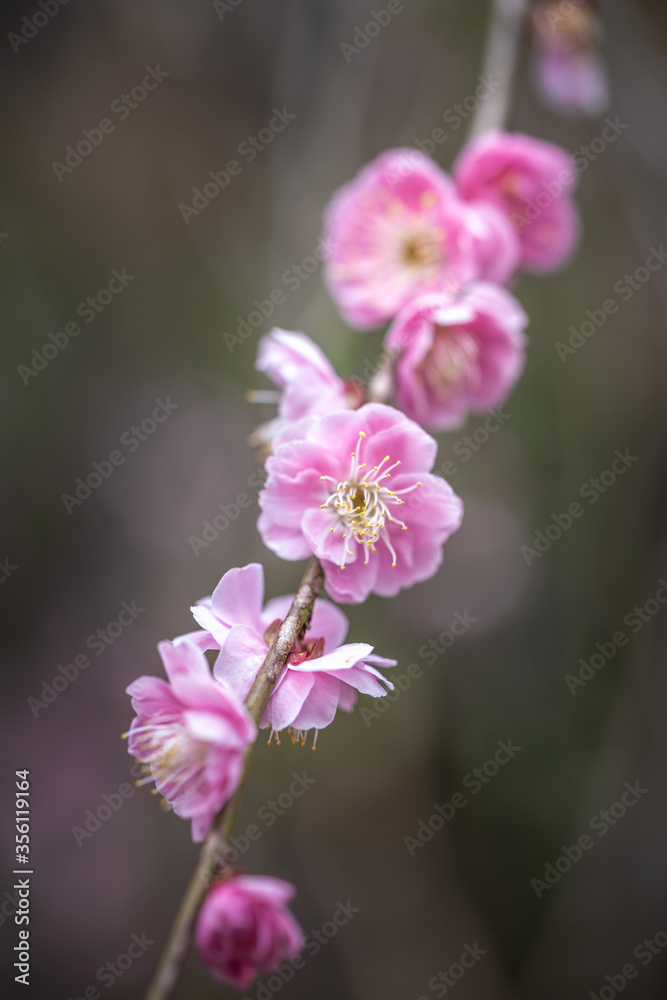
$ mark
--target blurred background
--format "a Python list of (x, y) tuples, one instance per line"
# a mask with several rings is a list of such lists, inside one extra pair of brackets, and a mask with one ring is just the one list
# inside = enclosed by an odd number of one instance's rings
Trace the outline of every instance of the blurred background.
[[(304, 567), (280, 561), (263, 548), (256, 530), (258, 461), (246, 438), (273, 411), (244, 401), (246, 388), (269, 386), (253, 369), (258, 339), (274, 325), (305, 331), (326, 349), (341, 373), (366, 377), (381, 349), (382, 331), (362, 335), (344, 327), (325, 291), (316, 257), (323, 208), (334, 189), (385, 148), (423, 142), (478, 85), (488, 12), (485, 2), (413, 0), (356, 54), (341, 50), (382, 6), (350, 0), (231, 0), (227, 3), (73, 0), (26, 29), (40, 6), (11, 0), (3, 5), (0, 281), (2, 285), (2, 616), (3, 620), (1, 937), (4, 995), (13, 995), (13, 771), (29, 767), (32, 785), (32, 986), (21, 994), (73, 1000), (96, 986), (102, 996), (141, 997), (196, 859), (187, 824), (161, 810), (146, 788), (95, 815), (135, 774), (120, 736), (132, 717), (125, 688), (138, 674), (162, 672), (155, 642), (193, 628), (189, 609), (231, 567), (262, 560), (270, 596), (294, 591)], [(299, 887), (293, 910), (307, 932), (320, 929), (347, 902), (359, 911), (279, 991), (288, 998), (430, 998), (454, 987), (436, 978), (453, 966), (457, 998), (556, 1000), (624, 995), (639, 1000), (667, 996), (667, 858), (666, 611), (655, 597), (667, 572), (666, 351), (667, 270), (658, 270), (624, 302), (613, 288), (667, 239), (666, 9), (661, 0), (608, 0), (602, 5), (612, 94), (609, 116), (627, 126), (581, 172), (582, 245), (572, 265), (553, 278), (523, 277), (515, 290), (530, 315), (529, 362), (502, 425), (467, 456), (461, 440), (485, 421), (441, 438), (439, 462), (454, 461), (452, 484), (465, 501), (466, 516), (436, 578), (396, 597), (349, 608), (350, 637), (398, 659), (403, 688), (391, 703), (366, 701), (319, 736), (317, 751), (261, 742), (237, 824), (262, 830), (238, 862), (249, 871), (287, 878)], [(566, 119), (545, 108), (531, 84), (529, 41), (524, 38), (510, 126), (577, 151), (602, 135), (604, 118)], [(520, 551), (612, 463), (617, 449), (637, 459), (545, 553), (528, 561)], [(647, 790), (558, 881), (543, 890), (531, 885), (622, 795), (626, 781)], [(178, 995), (198, 1000), (234, 995), (190, 956)], [(621, 308), (565, 362), (555, 350), (609, 297)], [(492, 758), (501, 740), (522, 748), (473, 794), (465, 776)], [(135, 935), (155, 942), (121, 976), (105, 972)], [(233, 158), (243, 166), (220, 194), (184, 206)], [(465, 141), (464, 122), (433, 153), (446, 170)], [(116, 450), (124, 458), (95, 489), (73, 491)], [(277, 110), (295, 117), (244, 155), (238, 147), (268, 127)], [(629, 640), (597, 670), (584, 666), (621, 629)], [(464, 791), (467, 804), (443, 825), (434, 809)], [(457, 964), (467, 945), (485, 952), (459, 982)], [(280, 302), (259, 326), (250, 315), (278, 289)], [(76, 679), (56, 682), (81, 653), (91, 662)], [(456, 614), (475, 621), (453, 642), (447, 637)], [(288, 788), (303, 771), (314, 782), (295, 800)], [(67, 152), (86, 137), (94, 135), (87, 156)], [(232, 344), (240, 324), (251, 322), (252, 333)], [(423, 648), (444, 634), (440, 653)], [(628, 962), (638, 975), (618, 978)]]

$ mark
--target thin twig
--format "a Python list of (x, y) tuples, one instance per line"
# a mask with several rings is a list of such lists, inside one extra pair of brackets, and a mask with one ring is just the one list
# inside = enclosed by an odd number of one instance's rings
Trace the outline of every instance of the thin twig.
[(529, 5), (528, 0), (492, 0), (492, 7), (486, 46), (482, 77), (491, 80), (498, 85), (486, 100), (482, 101), (471, 123), (470, 138), (490, 129), (506, 127), (514, 86), (514, 80), (523, 24)]
[[(235, 794), (219, 814), (202, 848), (197, 866), (183, 898), (145, 1000), (168, 1000), (176, 988), (190, 941), (193, 924), (208, 888), (220, 872), (224, 862), (224, 850), (228, 846), (242, 794), (254, 746), (250, 744), (245, 753), (242, 776)], [(293, 647), (309, 625), (315, 601), (321, 591), (324, 581), (323, 570), (318, 560), (313, 558), (309, 564), (287, 615), (284, 620), (246, 699), (246, 708), (259, 726), (271, 693)]]

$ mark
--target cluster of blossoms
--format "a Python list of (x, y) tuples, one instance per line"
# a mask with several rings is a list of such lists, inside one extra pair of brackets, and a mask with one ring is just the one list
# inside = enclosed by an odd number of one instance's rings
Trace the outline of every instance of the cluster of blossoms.
[[(239, 786), (245, 751), (257, 739), (257, 727), (244, 703), (294, 597), (278, 597), (264, 604), (264, 570), (256, 563), (227, 571), (211, 595), (191, 607), (195, 621), (201, 628), (157, 645), (168, 679), (142, 675), (127, 688), (136, 714), (126, 735), (129, 752), (143, 763), (145, 775), (137, 784), (153, 783), (164, 807), (191, 821), (192, 840), (202, 842), (211, 830), (214, 820)], [(274, 686), (259, 726), (270, 730), (269, 740), (286, 728), (293, 742), (304, 744), (312, 731), (314, 748), (318, 730), (331, 724), (339, 708), (351, 712), (360, 692), (378, 698), (394, 687), (376, 668), (395, 666), (396, 661), (377, 656), (369, 643), (346, 643), (348, 619), (334, 603), (319, 599), (313, 610), (309, 634), (295, 644)], [(195, 938), (204, 962), (220, 977), (245, 989), (259, 972), (272, 972), (282, 959), (300, 952), (304, 935), (286, 908), (294, 888), (278, 879), (235, 874), (215, 884), (206, 897), (197, 922)], [(215, 653), (212, 669), (205, 652), (210, 649)]]
[[(432, 473), (438, 444), (428, 431), (459, 427), (471, 411), (484, 412), (502, 403), (523, 372), (527, 317), (508, 287), (521, 269), (543, 274), (565, 264), (578, 239), (578, 217), (568, 189), (558, 180), (571, 164), (563, 151), (527, 136), (491, 131), (470, 142), (456, 161), (451, 178), (419, 151), (399, 149), (382, 154), (336, 194), (325, 212), (325, 244), (334, 248), (326, 263), (326, 284), (343, 317), (360, 330), (389, 323), (385, 338), (387, 364), (371, 387), (338, 376), (325, 354), (305, 334), (275, 329), (260, 342), (257, 365), (278, 387), (278, 415), (258, 432), (267, 454), (258, 528), (265, 545), (285, 561), (318, 558), (329, 597), (339, 603), (362, 603), (371, 593), (387, 597), (434, 576), (442, 560), (444, 543), (461, 525), (464, 504), (442, 477)], [(145, 777), (177, 815), (191, 819), (193, 840), (202, 841), (239, 784), (245, 752), (257, 737), (257, 723), (279, 741), (283, 729), (299, 744), (333, 722), (339, 708), (351, 712), (359, 694), (381, 697), (393, 686), (377, 668), (395, 666), (363, 642), (346, 643), (348, 620), (334, 602), (316, 601), (309, 627), (294, 643), (260, 718), (253, 720), (245, 703), (293, 601), (290, 596), (264, 601), (263, 567), (252, 564), (226, 572), (211, 595), (191, 607), (199, 629), (158, 646), (168, 680), (143, 676), (128, 688), (136, 715), (128, 734), (130, 752), (145, 764)], [(194, 935), (202, 957), (216, 975), (243, 988), (259, 973), (270, 971), (301, 948), (303, 934), (286, 908), (294, 889), (280, 880), (234, 873), (213, 885), (200, 911)]]

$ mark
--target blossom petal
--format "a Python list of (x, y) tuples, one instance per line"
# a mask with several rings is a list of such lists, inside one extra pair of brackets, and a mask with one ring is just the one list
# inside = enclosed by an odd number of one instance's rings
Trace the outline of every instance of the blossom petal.
[(267, 655), (268, 648), (263, 639), (250, 626), (239, 624), (231, 629), (213, 668), (213, 674), (217, 680), (243, 700), (247, 697), (253, 682)]
[(148, 715), (171, 712), (178, 705), (178, 701), (169, 685), (161, 678), (146, 675), (138, 678), (126, 688), (126, 693), (130, 695), (133, 707), (137, 714)]
[(335, 677), (354, 688), (361, 693), (377, 697), (386, 696), (387, 690), (380, 682), (380, 678), (390, 690), (394, 690), (394, 685), (377, 672), (365, 669), (363, 664), (359, 664), (348, 670), (331, 671), (331, 675)]
[(260, 624), (264, 590), (264, 572), (262, 564), (252, 563), (242, 567), (229, 570), (220, 580), (211, 597), (210, 606), (221, 621), (229, 625), (246, 624), (258, 630)]
[(321, 729), (329, 725), (334, 719), (338, 706), (340, 691), (340, 680), (325, 673), (318, 673), (314, 680), (313, 688), (307, 697), (300, 712), (292, 724), (297, 729), (307, 730), (312, 728)]
[(315, 659), (306, 660), (297, 665), (288, 664), (289, 671), (319, 673), (335, 670), (345, 670), (354, 666), (374, 649), (371, 645), (363, 643), (352, 643), (340, 647), (322, 656)]
[(201, 679), (206, 680), (210, 679), (210, 668), (201, 647), (191, 643), (181, 641), (178, 645), (168, 641), (163, 641), (158, 644), (158, 651), (163, 662), (168, 678), (175, 687), (179, 680)]
[(279, 731), (293, 724), (315, 683), (315, 679), (312, 673), (300, 673), (285, 669), (270, 698), (261, 723), (263, 728), (269, 726)]
[(197, 648), (203, 651), (218, 648), (219, 644), (210, 632), (205, 629), (201, 629), (180, 635), (172, 640), (173, 646), (178, 646), (182, 644), (193, 645)]
[(222, 715), (210, 712), (193, 710), (184, 711), (184, 719), (190, 732), (195, 738), (207, 743), (216, 744), (225, 747), (236, 747), (241, 748), (249, 742), (244, 738), (245, 734), (240, 735), (236, 726)]

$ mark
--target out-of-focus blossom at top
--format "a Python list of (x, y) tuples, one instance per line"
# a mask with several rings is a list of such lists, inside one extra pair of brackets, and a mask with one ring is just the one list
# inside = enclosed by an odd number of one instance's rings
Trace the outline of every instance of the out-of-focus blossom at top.
[(588, 2), (564, 3), (560, 0), (549, 0), (536, 6), (533, 16), (535, 39), (533, 70), (536, 85), (545, 103), (556, 111), (569, 116), (596, 116), (605, 111), (609, 104), (609, 87), (606, 67), (600, 53), (603, 32), (600, 18)]

